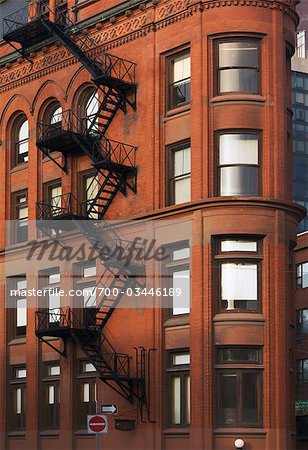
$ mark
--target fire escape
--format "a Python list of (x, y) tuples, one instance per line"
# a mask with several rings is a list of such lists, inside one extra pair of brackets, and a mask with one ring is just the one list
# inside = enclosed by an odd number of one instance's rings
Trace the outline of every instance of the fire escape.
[[(126, 111), (127, 106), (136, 108), (135, 64), (97, 49), (95, 43), (86, 33), (80, 31), (77, 26), (68, 16), (67, 12), (59, 9), (51, 10), (46, 2), (37, 1), (32, 6), (32, 13), (21, 9), (4, 19), (4, 40), (27, 59), (30, 54), (30, 47), (52, 37), (69, 50), (72, 54), (88, 71), (99, 95), (99, 107), (90, 120), (83, 121), (71, 110), (62, 112), (61, 120), (55, 124), (45, 123), (37, 123), (37, 147), (57, 164), (52, 155), (52, 151), (59, 150), (63, 156), (62, 169), (67, 173), (67, 156), (82, 154), (89, 158), (96, 173), (95, 180), (99, 183), (94, 197), (83, 202), (79, 202), (72, 193), (62, 195), (60, 201), (50, 200), (37, 203), (38, 225), (41, 229), (51, 226), (56, 234), (65, 230), (77, 228), (98, 251), (107, 246), (112, 252), (120, 249), (122, 255), (128, 252), (140, 252), (140, 248), (131, 248), (131, 243), (123, 240), (108, 230), (104, 218), (105, 214), (116, 195), (119, 191), (125, 195), (128, 189), (136, 193), (137, 171), (135, 164), (136, 148), (132, 146), (106, 138), (105, 134), (118, 110)], [(115, 296), (102, 295), (86, 319), (76, 312), (73, 308), (41, 309), (36, 312), (36, 334), (39, 339), (51, 345), (46, 338), (50, 336), (61, 338), (64, 344), (62, 355), (66, 356), (66, 343), (69, 338), (79, 345), (91, 363), (95, 366), (99, 378), (124, 398), (133, 403), (137, 399), (142, 420), (142, 414), (144, 406), (150, 421), (149, 388), (146, 378), (150, 375), (150, 362), (154, 349), (147, 351), (142, 347), (135, 348), (135, 370), (131, 366), (131, 358), (128, 354), (118, 353), (104, 333), (105, 327), (128, 287), (138, 284), (144, 273), (144, 262), (140, 259), (126, 266), (121, 258), (111, 258), (103, 262), (101, 279), (98, 284), (117, 292)]]

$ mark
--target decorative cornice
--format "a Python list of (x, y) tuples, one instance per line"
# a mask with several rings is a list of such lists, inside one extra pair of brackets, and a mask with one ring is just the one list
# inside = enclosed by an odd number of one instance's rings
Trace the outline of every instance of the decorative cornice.
[[(159, 2), (157, 6), (152, 2), (145, 11), (134, 11), (131, 16), (122, 18), (114, 24), (109, 22), (108, 26), (104, 25), (103, 30), (95, 28), (92, 29), (91, 37), (94, 42), (97, 49), (101, 49), (107, 51), (144, 36), (150, 32), (158, 30), (191, 16), (199, 11), (205, 11), (215, 8), (234, 7), (238, 6), (245, 7), (262, 7), (267, 9), (278, 10), (289, 16), (297, 23), (298, 17), (296, 13), (292, 8), (293, 0), (288, 0), (289, 4), (283, 3), (279, 1), (265, 0), (221, 0), (207, 1), (185, 0), (167, 0), (164, 2)], [(32, 64), (28, 63), (20, 66), (21, 63), (16, 60), (13, 64), (15, 67), (11, 70), (11, 63), (1, 70), (0, 75), (0, 93), (8, 91), (64, 68), (78, 63), (77, 59), (71, 56), (70, 52), (62, 47), (55, 45), (55, 51), (51, 50), (49, 54), (43, 49), (39, 58)], [(155, 21), (149, 23), (150, 11), (151, 8), (155, 8)]]

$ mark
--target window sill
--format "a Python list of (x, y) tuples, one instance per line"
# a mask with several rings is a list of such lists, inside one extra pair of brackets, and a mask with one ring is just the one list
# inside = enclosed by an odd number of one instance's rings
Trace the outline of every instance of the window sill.
[(18, 338), (13, 338), (13, 339), (9, 341), (8, 346), (21, 345), (26, 343), (26, 337), (22, 337)]
[(163, 434), (166, 435), (174, 435), (189, 436), (190, 432), (189, 428), (184, 428), (185, 427), (181, 428), (168, 428), (163, 431)]
[(242, 435), (257, 435), (264, 436), (268, 433), (262, 428), (246, 428), (242, 427), (234, 428), (221, 427), (213, 430), (214, 434), (234, 435), (238, 435), (239, 433)]
[(189, 103), (182, 106), (177, 107), (167, 111), (165, 115), (164, 121), (165, 121), (169, 118), (184, 112), (190, 111), (191, 107), (191, 103)]
[(256, 313), (252, 312), (248, 313), (249, 312), (233, 312), (229, 311), (231, 312), (225, 312), (216, 314), (213, 319), (214, 322), (224, 322), (232, 320), (233, 321), (254, 322), (258, 322), (265, 323), (265, 319), (263, 315), (257, 312)]
[(12, 168), (10, 171), (11, 175), (13, 173), (18, 172), (27, 168), (28, 168), (28, 163), (26, 162), (22, 163), (21, 163)]
[(164, 327), (168, 327), (184, 325), (189, 325), (190, 321), (190, 319), (189, 315), (184, 315), (181, 317), (171, 317), (165, 321), (163, 325)]
[(26, 432), (24, 431), (12, 431), (7, 433), (7, 437), (12, 437), (25, 438), (26, 436)]
[(237, 101), (240, 102), (246, 101), (251, 102), (261, 103), (265, 103), (266, 99), (262, 96), (258, 94), (233, 93), (228, 94), (218, 95), (217, 95), (213, 97), (210, 101), (210, 103), (231, 102)]
[(39, 433), (40, 437), (59, 437), (59, 430), (44, 430)]

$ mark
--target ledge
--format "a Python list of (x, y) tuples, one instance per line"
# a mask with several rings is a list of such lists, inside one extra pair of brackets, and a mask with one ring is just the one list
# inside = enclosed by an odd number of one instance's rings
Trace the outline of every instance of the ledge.
[(187, 113), (190, 113), (191, 107), (191, 102), (187, 104), (167, 111), (164, 118), (163, 119), (163, 123), (165, 123), (172, 119), (180, 117), (184, 115), (187, 115)]
[(290, 212), (296, 217), (298, 221), (302, 220), (306, 215), (306, 209), (300, 205), (294, 202), (285, 200), (280, 200), (269, 197), (252, 197), (237, 196), (233, 197), (210, 197), (192, 201), (181, 204), (163, 207), (151, 212), (144, 213), (124, 219), (122, 223), (124, 224), (126, 220), (142, 220), (152, 218), (158, 218), (166, 216), (172, 217), (174, 215), (189, 213), (196, 210), (221, 207), (246, 207), (248, 206), (258, 208), (271, 208)]
[(185, 317), (183, 314), (183, 317), (172, 317), (168, 319), (163, 323), (163, 327), (166, 328), (170, 327), (170, 328), (174, 327), (183, 326), (189, 326), (190, 322), (190, 320), (189, 316), (185, 315)]
[(22, 337), (18, 338), (15, 338), (11, 340), (8, 342), (8, 346), (21, 345), (26, 344), (26, 337)]
[(231, 93), (229, 94), (217, 95), (210, 100), (210, 103), (215, 104), (215, 103), (236, 102), (249, 102), (264, 103), (266, 102), (266, 98), (261, 95), (257, 94), (235, 93)]
[(168, 428), (163, 431), (163, 435), (184, 436), (189, 438), (190, 432), (189, 428)]
[(246, 322), (261, 323), (265, 323), (265, 318), (263, 314), (257, 313), (235, 312), (228, 312), (224, 313), (219, 313), (214, 316), (213, 321), (214, 322), (227, 322), (232, 321), (232, 323), (237, 322)]
[(26, 432), (24, 431), (12, 431), (8, 433), (7, 432), (7, 437), (10, 438), (15, 438), (13, 437), (20, 438), (25, 438), (26, 436)]
[(55, 438), (59, 437), (59, 430), (44, 430), (39, 433), (40, 437), (51, 437)]
[(223, 434), (224, 435), (241, 435), (241, 437), (244, 435), (251, 435), (266, 436), (267, 432), (262, 428), (217, 428), (213, 430), (213, 434), (219, 435)]

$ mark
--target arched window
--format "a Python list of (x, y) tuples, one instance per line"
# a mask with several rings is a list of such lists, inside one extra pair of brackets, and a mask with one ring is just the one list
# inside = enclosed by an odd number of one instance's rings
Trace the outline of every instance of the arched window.
[(15, 167), (16, 165), (28, 162), (29, 144), (29, 124), (27, 119), (24, 115), (17, 118), (17, 119), (13, 127), (12, 142), (12, 166)]
[(95, 119), (97, 113), (99, 109), (99, 103), (98, 92), (92, 89), (91, 90), (87, 90), (81, 98), (80, 105), (80, 117), (83, 130), (89, 130), (91, 127), (91, 131), (98, 131), (98, 118)]

